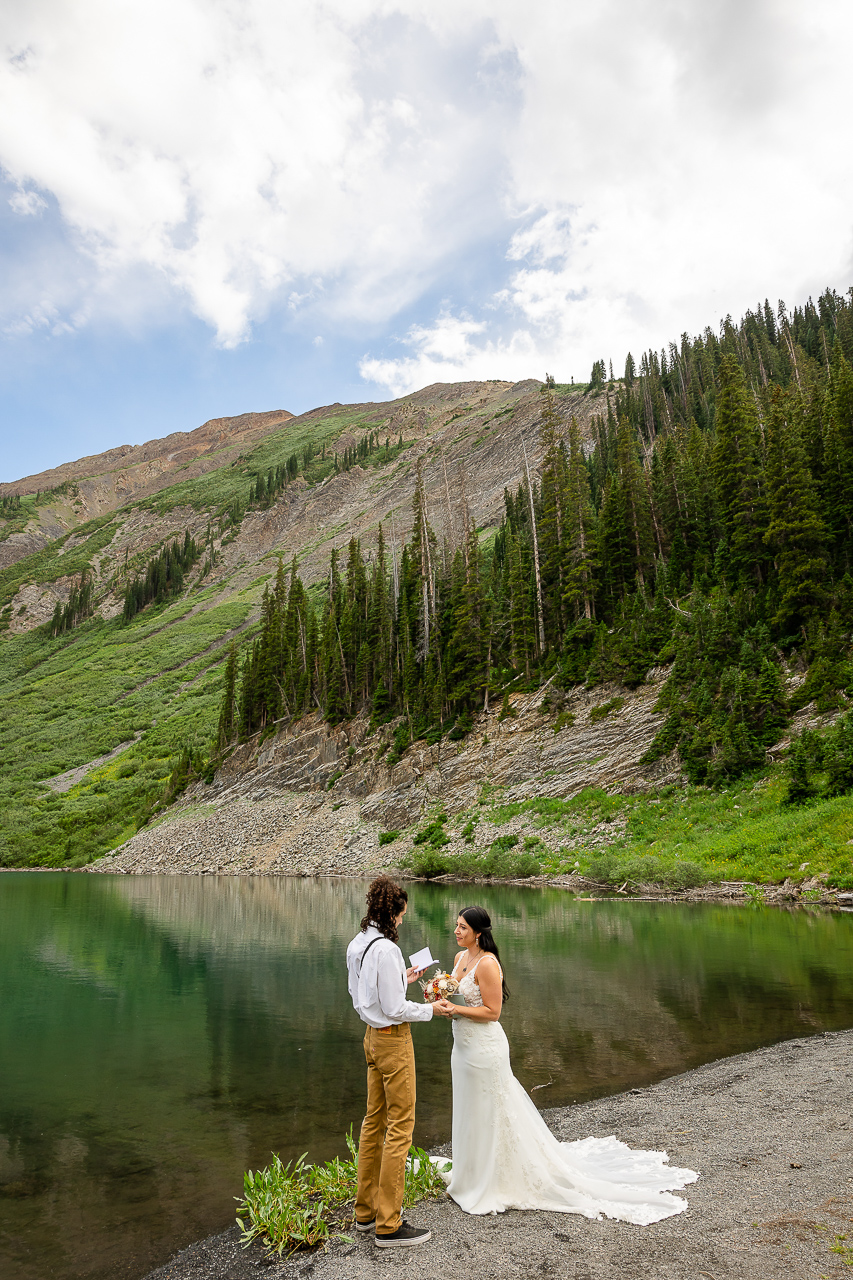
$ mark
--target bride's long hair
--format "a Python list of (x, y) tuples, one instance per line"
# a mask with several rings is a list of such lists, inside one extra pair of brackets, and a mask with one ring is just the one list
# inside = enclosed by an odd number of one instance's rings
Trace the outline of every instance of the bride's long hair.
[[(463, 909), (458, 913), (478, 936), (478, 945), (482, 951), (494, 955), (500, 965), (500, 953), (491, 932), (491, 920), (487, 911), (479, 906), (471, 906)], [(508, 1001), (510, 994), (503, 973), (503, 966), (501, 966), (502, 980), (502, 997), (504, 1002)]]

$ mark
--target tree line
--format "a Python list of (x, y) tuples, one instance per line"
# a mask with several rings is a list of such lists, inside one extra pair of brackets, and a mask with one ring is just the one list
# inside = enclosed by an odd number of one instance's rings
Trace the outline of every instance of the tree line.
[(187, 529), (182, 543), (176, 539), (148, 562), (145, 573), (132, 579), (126, 586), (122, 618), (127, 623), (140, 611), (152, 603), (159, 603), (183, 590), (185, 574), (199, 558), (203, 548), (198, 546)]
[(83, 569), (78, 580), (72, 580), (68, 601), (64, 604), (57, 602), (50, 622), (47, 628), (49, 635), (54, 638), (71, 630), (92, 614), (94, 607), (92, 578), (89, 569)]

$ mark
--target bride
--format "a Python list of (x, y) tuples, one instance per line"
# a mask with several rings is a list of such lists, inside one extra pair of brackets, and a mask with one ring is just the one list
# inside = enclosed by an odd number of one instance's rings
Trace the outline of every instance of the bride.
[(686, 1210), (688, 1202), (669, 1193), (696, 1180), (699, 1175), (691, 1170), (668, 1167), (666, 1153), (633, 1150), (612, 1136), (561, 1143), (553, 1136), (522, 1085), (512, 1076), (508, 1042), (499, 1021), (503, 1003), (509, 996), (487, 912), (476, 905), (461, 911), (454, 932), (460, 948), (453, 970), (465, 1006), (438, 1000), (436, 1009), (453, 1016), (452, 1084), (453, 1088), (452, 1169), (448, 1177), (448, 1192), (464, 1211), (474, 1214), (498, 1213), (510, 1208), (559, 1211), (597, 1218), (604, 1216), (636, 1224), (648, 1224)]

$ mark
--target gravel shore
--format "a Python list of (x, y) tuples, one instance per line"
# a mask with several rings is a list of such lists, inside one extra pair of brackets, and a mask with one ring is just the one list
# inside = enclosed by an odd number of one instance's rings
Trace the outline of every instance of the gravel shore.
[(553, 1213), (512, 1212), (483, 1218), (464, 1215), (449, 1198), (419, 1204), (407, 1214), (412, 1222), (432, 1228), (432, 1241), (418, 1248), (379, 1252), (369, 1236), (348, 1244), (336, 1242), (326, 1252), (267, 1262), (260, 1248), (240, 1249), (235, 1228), (189, 1247), (146, 1280), (248, 1280), (260, 1276), (275, 1280), (386, 1280), (405, 1274), (419, 1280), (506, 1280), (538, 1276), (574, 1280), (695, 1280), (792, 1280), (828, 1280), (850, 1274), (853, 1263), (853, 1138), (850, 1103), (853, 1084), (853, 1030), (790, 1041), (718, 1061), (649, 1087), (579, 1105), (542, 1112), (555, 1134), (565, 1140), (612, 1133), (633, 1146), (667, 1150), (672, 1164), (699, 1170), (701, 1180), (684, 1191), (690, 1207), (684, 1214), (644, 1227)]

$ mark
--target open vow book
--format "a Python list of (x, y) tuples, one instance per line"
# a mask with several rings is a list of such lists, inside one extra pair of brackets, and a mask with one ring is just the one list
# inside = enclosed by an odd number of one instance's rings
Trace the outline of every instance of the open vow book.
[(440, 963), (434, 959), (431, 953), (430, 947), (426, 946), (415, 953), (410, 955), (410, 963), (412, 968), (419, 970), (425, 969), (431, 965)]

